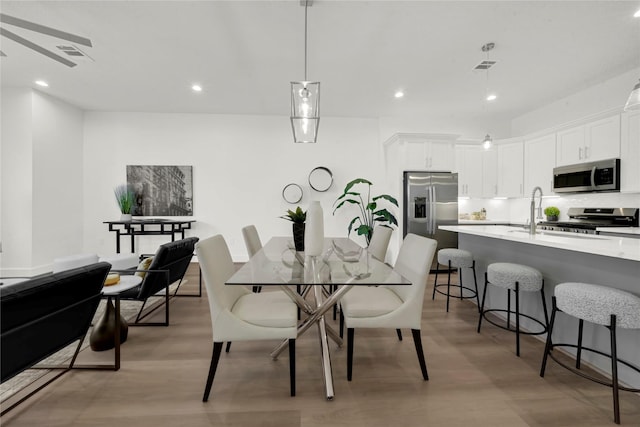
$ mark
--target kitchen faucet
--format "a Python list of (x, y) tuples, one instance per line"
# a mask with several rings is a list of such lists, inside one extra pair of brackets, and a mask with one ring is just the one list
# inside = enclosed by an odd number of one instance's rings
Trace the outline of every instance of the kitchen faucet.
[[(536, 224), (535, 219), (542, 219), (542, 205), (541, 207), (543, 193), (541, 187), (537, 186), (533, 188), (530, 206), (530, 222), (529, 235), (535, 235), (536, 231)], [(537, 190), (540, 196), (539, 195), (538, 213), (536, 218), (534, 218), (535, 214), (535, 197)]]

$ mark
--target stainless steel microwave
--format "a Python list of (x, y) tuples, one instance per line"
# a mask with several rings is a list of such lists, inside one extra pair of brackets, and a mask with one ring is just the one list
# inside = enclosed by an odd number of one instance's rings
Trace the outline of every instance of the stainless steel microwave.
[(553, 191), (557, 193), (610, 191), (608, 192), (620, 191), (620, 159), (609, 159), (600, 161), (557, 167), (553, 169)]

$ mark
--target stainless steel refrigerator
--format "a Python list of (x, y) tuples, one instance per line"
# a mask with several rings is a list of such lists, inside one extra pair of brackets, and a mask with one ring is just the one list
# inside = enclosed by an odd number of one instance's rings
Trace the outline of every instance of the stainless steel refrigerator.
[[(458, 173), (440, 172), (414, 172), (408, 171), (404, 173), (403, 218), (403, 237), (408, 233), (412, 233), (438, 240), (437, 250), (444, 248), (457, 248), (458, 244), (457, 233), (439, 230), (438, 225), (458, 225)], [(434, 256), (434, 261), (430, 270), (435, 270), (437, 266), (437, 256)]]

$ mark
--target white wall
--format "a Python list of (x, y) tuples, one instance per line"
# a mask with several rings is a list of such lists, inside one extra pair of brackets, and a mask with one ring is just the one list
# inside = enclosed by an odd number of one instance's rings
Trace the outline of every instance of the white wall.
[(1, 210), (3, 250), (0, 267), (2, 276), (34, 275), (49, 270), (53, 258), (82, 251), (82, 131), (82, 111), (59, 100), (33, 90), (12, 88), (2, 90), (2, 204)]
[[(240, 229), (247, 224), (255, 224), (264, 244), (271, 236), (291, 234), (291, 223), (278, 217), (294, 207), (282, 199), (281, 193), (284, 186), (292, 182), (301, 185), (305, 193), (300, 204), (305, 210), (311, 200), (320, 200), (325, 212), (325, 235), (346, 236), (347, 223), (356, 211), (339, 212), (334, 218), (331, 206), (349, 180), (360, 176), (374, 182), (374, 192), (384, 184), (384, 171), (380, 148), (377, 121), (372, 119), (322, 118), (317, 144), (293, 144), (289, 117), (185, 114), (109, 113), (89, 112), (85, 114), (84, 135), (84, 247), (86, 251), (103, 254), (115, 251), (115, 233), (110, 233), (102, 222), (119, 218), (119, 212), (113, 196), (113, 188), (126, 180), (126, 165), (193, 165), (194, 211), (195, 227), (186, 234), (203, 238), (220, 233), (226, 238), (235, 261), (245, 260), (247, 256)], [(329, 192), (319, 193), (311, 190), (307, 181), (308, 174), (315, 166), (326, 166), (333, 171), (334, 183)], [(136, 238), (136, 253), (156, 252), (157, 245), (168, 241), (168, 236), (142, 236)], [(129, 240), (122, 238), (122, 251), (129, 251)]]

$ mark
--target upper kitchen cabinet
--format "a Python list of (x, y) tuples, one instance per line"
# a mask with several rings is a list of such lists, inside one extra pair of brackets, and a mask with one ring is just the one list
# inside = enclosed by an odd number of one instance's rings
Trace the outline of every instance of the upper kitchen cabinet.
[(390, 152), (395, 152), (396, 162), (400, 170), (435, 171), (452, 171), (455, 166), (455, 158), (454, 143), (459, 135), (437, 134), (396, 133), (384, 143), (387, 159), (395, 156)]
[(537, 186), (541, 187), (545, 196), (553, 193), (553, 169), (556, 165), (556, 161), (555, 157), (556, 151), (556, 133), (530, 139), (525, 139), (524, 144), (524, 188), (528, 191)]
[(556, 162), (557, 166), (567, 165), (586, 162), (620, 157), (620, 141), (621, 131), (620, 116), (616, 115), (557, 132), (556, 137)]
[(624, 112), (621, 116), (621, 148), (620, 152), (621, 166), (621, 192), (640, 192), (640, 110)]
[(455, 149), (455, 157), (456, 159), (455, 170), (458, 174), (458, 195), (465, 197), (483, 197), (483, 175), (482, 148), (477, 146), (472, 146), (458, 145)]
[(522, 141), (497, 144), (498, 162), (498, 196), (514, 198), (523, 196), (523, 175), (524, 149)]
[(492, 148), (488, 150), (483, 150), (482, 157), (482, 162), (483, 176), (482, 183), (483, 187), (482, 194), (484, 198), (490, 198), (498, 196), (498, 153), (496, 148)]

